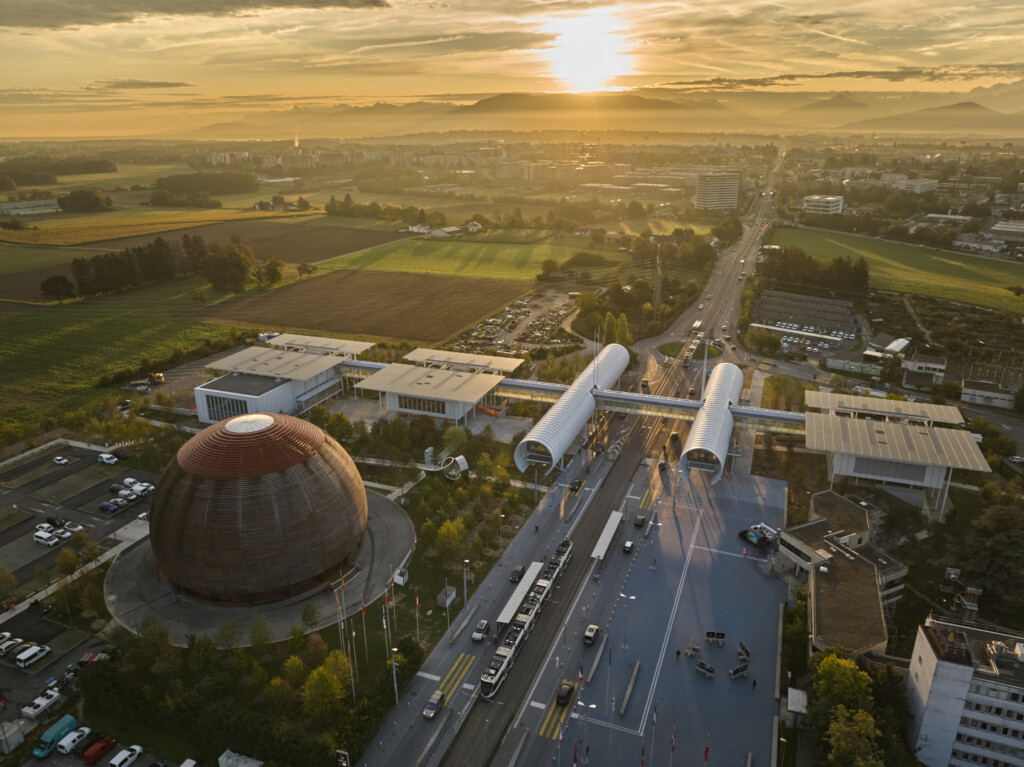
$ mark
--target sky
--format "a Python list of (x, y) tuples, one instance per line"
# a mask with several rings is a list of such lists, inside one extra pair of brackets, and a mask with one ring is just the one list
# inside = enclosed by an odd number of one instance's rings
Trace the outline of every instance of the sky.
[(981, 0), (968, 4), (928, 0), (847, 0), (843, 2), (736, 0), (573, 2), (566, 0), (445, 0), (0, 0), (0, 136), (67, 135), (69, 131), (102, 132), (114, 125), (134, 125), (141, 133), (176, 124), (199, 126), (255, 110), (281, 110), (299, 106), (440, 100), (465, 102), (499, 92), (553, 92), (660, 87), (666, 93), (751, 90), (961, 90), (1024, 79), (1024, 4), (1016, 0)]

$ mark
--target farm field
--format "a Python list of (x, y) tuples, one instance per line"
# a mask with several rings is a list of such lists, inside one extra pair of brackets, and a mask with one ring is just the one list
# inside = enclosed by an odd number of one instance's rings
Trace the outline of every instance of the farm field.
[[(146, 207), (138, 210), (122, 211), (84, 215), (64, 215), (30, 221), (37, 228), (18, 231), (0, 231), (0, 241), (46, 245), (75, 245), (96, 243), (118, 238), (160, 234), (164, 232), (222, 222), (240, 222), (281, 217), (281, 213), (270, 211), (220, 209), (186, 210), (180, 209), (155, 209)], [(299, 217), (312, 214), (290, 213), (285, 215)]]
[(74, 258), (84, 257), (88, 258), (101, 252), (102, 248), (69, 248), (26, 245), (0, 242), (0, 275), (13, 275), (21, 272), (71, 263)]
[(57, 184), (34, 187), (57, 194), (63, 194), (70, 190), (85, 187), (94, 187), (104, 192), (120, 187), (128, 188), (133, 185), (152, 186), (157, 178), (174, 175), (191, 173), (195, 170), (184, 164), (145, 164), (117, 163), (118, 171), (110, 173), (104, 173), (60, 176)]
[(226, 301), (197, 313), (195, 318), (284, 330), (320, 332), (384, 339), (398, 339), (429, 343), (444, 340), (530, 291), (532, 283), (509, 280), (488, 280), (417, 274), (399, 274), (357, 270), (340, 270), (257, 295)]
[(864, 257), (870, 270), (872, 287), (978, 305), (1024, 314), (1024, 303), (1005, 288), (1024, 284), (1024, 265), (994, 259), (936, 251), (916, 246), (881, 241), (876, 239), (836, 233), (797, 229), (780, 229), (775, 232), (773, 244), (801, 247), (807, 254), (827, 261), (842, 256), (853, 258)]
[(639, 219), (623, 220), (618, 222), (618, 230), (630, 234), (636, 235), (648, 230), (653, 234), (670, 234), (677, 228), (689, 228), (699, 235), (708, 234), (712, 227), (712, 223), (689, 221), (673, 218), (666, 218), (652, 217), (645, 219)]
[[(237, 234), (252, 247), (258, 259), (275, 257), (287, 263), (317, 262), (405, 238), (405, 234), (364, 229), (300, 225), (296, 226), (274, 221), (245, 220), (237, 222), (225, 222), (175, 230), (166, 234), (165, 239), (179, 240), (184, 234), (201, 236), (207, 244), (228, 242), (233, 235)], [(95, 243), (96, 247), (118, 250), (151, 242), (156, 235), (150, 234)]]
[(301, 219), (289, 220), (281, 223), (292, 223), (307, 226), (337, 228), (365, 229), (390, 232), (396, 232), (405, 225), (400, 222), (381, 219), (346, 217), (321, 215)]
[(203, 279), (195, 278), (123, 294), (38, 308), (28, 313), (16, 314), (0, 311), (0, 331), (7, 339), (0, 349), (0, 421), (19, 421), (52, 414), (57, 409), (74, 409), (90, 401), (116, 394), (113, 390), (96, 388), (97, 379), (148, 359), (161, 359), (183, 350), (232, 337), (235, 330), (227, 325), (202, 322), (182, 316), (221, 296), (212, 293)]
[[(496, 278), (503, 279), (533, 280), (540, 271), (543, 260), (552, 259), (562, 262), (582, 248), (550, 244), (549, 240), (538, 244), (487, 243), (451, 240), (407, 240), (393, 243), (349, 256), (345, 256), (328, 261), (320, 266), (344, 269), (355, 269)], [(624, 261), (628, 255), (616, 253), (608, 256)]]

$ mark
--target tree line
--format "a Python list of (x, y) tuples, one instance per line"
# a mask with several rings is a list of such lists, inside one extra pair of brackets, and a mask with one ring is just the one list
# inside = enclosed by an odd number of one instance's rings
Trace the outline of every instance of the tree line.
[(834, 292), (852, 300), (856, 300), (867, 296), (870, 278), (867, 264), (863, 256), (855, 261), (849, 258), (843, 257), (825, 261), (817, 259), (805, 253), (801, 248), (785, 247), (778, 251), (769, 252), (758, 267), (762, 287), (774, 289), (815, 293), (822, 292)]
[(17, 186), (36, 185), (47, 185), (57, 183), (58, 176), (99, 173), (110, 173), (118, 171), (116, 164), (111, 160), (84, 156), (52, 157), (41, 155), (10, 158), (0, 163), (0, 190), (15, 190)]
[(382, 205), (374, 201), (367, 203), (358, 203), (353, 201), (350, 194), (346, 194), (340, 202), (332, 195), (329, 201), (324, 208), (326, 214), (331, 216), (361, 218), (372, 218), (399, 221), (408, 224), (424, 224), (432, 228), (448, 226), (445, 214), (439, 211), (432, 211), (428, 213), (422, 208), (414, 206), (406, 206)]

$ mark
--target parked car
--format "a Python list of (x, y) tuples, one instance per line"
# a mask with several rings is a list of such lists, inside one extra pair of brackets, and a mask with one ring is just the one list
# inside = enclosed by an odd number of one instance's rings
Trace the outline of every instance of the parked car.
[(81, 758), (86, 751), (96, 743), (104, 738), (103, 734), (96, 732), (91, 732), (80, 742), (72, 749), (72, 753), (77, 757)]
[(116, 507), (123, 507), (128, 504), (128, 500), (120, 497), (112, 498), (108, 501)]
[(65, 521), (63, 525), (64, 529), (72, 533), (84, 530), (84, 528), (82, 525), (72, 521)]
[(422, 713), (425, 719), (431, 720), (436, 717), (439, 709), (444, 705), (445, 699), (445, 694), (443, 690), (437, 689), (432, 693), (425, 706)]
[(51, 525), (55, 528), (63, 527), (65, 524), (65, 520), (59, 517), (51, 516), (46, 518), (46, 522)]
[(27, 649), (15, 658), (15, 662), (18, 668), (26, 668), (40, 660), (50, 653), (51, 649), (49, 646), (41, 645), (37, 645)]
[(575, 683), (564, 679), (556, 695), (556, 703), (559, 705), (568, 705), (575, 691)]
[(91, 732), (91, 728), (87, 727), (80, 727), (67, 735), (57, 744), (57, 751), (62, 754), (68, 754), (72, 752), (77, 745), (85, 740)]
[(526, 571), (526, 566), (522, 565), (516, 567), (511, 571), (509, 579), (511, 583), (518, 583), (522, 578)]
[(116, 511), (119, 507), (110, 501), (106, 501), (99, 504), (99, 508), (101, 511), (108, 512)]
[(54, 536), (63, 540), (69, 539), (71, 537), (71, 533), (65, 528), (61, 527), (62, 528), (56, 528), (52, 533)]
[(11, 632), (0, 632), (0, 647), (4, 643), (11, 639)]
[(582, 479), (576, 479), (571, 482), (570, 487), (571, 492), (577, 492), (581, 489), (582, 485)]
[(130, 488), (139, 482), (133, 478), (129, 477), (128, 478), (124, 478), (121, 482), (126, 488)]
[(59, 545), (61, 539), (51, 533), (42, 531), (38, 531), (33, 535), (33, 540), (38, 543), (51, 547)]
[(583, 643), (589, 645), (593, 645), (595, 642), (600, 630), (598, 626), (591, 624), (586, 628), (583, 638)]
[(481, 619), (477, 625), (471, 636), (472, 641), (476, 642), (483, 641), (487, 636), (489, 628), (489, 622), (485, 619)]
[(36, 530), (40, 532), (46, 533), (50, 533), (54, 530), (54, 525), (47, 523), (40, 523), (36, 525)]
[(98, 456), (98, 461), (105, 464), (112, 465), (116, 464), (118, 462), (118, 458), (112, 454), (105, 453)]
[(138, 496), (130, 490), (123, 490), (118, 493), (119, 497), (128, 501), (132, 501), (137, 500)]
[(105, 737), (96, 742), (83, 753), (82, 758), (84, 764), (91, 765), (95, 765), (102, 758), (113, 749), (116, 744), (116, 739), (112, 737)]
[(114, 483), (108, 487), (109, 492), (117, 493), (121, 491), (126, 489), (122, 484)]
[(138, 745), (133, 745), (121, 751), (113, 758), (109, 761), (109, 767), (128, 767), (136, 761), (144, 749)]
[(745, 529), (739, 532), (739, 537), (746, 542), (749, 543), (758, 548), (766, 546), (770, 543), (770, 539), (766, 536), (752, 530)]
[(62, 456), (56, 456), (53, 460), (54, 463), (58, 465), (66, 465), (70, 462), (68, 459)]
[(14, 639), (9, 639), (0, 644), (0, 656), (6, 656), (15, 648), (24, 643), (24, 640), (20, 638), (12, 638)]

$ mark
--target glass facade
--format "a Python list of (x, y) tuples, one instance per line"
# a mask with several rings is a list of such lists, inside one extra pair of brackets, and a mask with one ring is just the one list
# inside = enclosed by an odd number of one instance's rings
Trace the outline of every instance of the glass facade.
[(213, 421), (219, 421), (228, 418), (248, 414), (248, 402), (245, 400), (239, 400), (217, 395), (207, 395), (206, 399), (209, 416)]
[(418, 412), (428, 414), (444, 415), (446, 411), (446, 405), (445, 401), (418, 397), (412, 397), (404, 395), (398, 395), (398, 406), (401, 410)]

